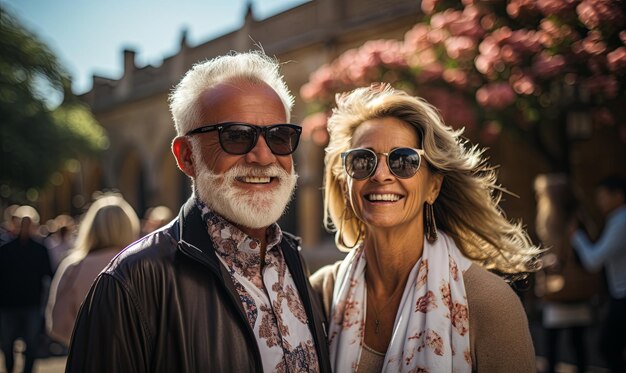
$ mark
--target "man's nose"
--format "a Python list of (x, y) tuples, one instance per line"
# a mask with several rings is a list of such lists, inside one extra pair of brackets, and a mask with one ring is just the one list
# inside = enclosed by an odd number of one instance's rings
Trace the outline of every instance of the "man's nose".
[(257, 143), (251, 151), (247, 153), (245, 158), (247, 163), (256, 164), (262, 166), (266, 166), (276, 162), (276, 156), (272, 152), (267, 144), (264, 136), (260, 134)]

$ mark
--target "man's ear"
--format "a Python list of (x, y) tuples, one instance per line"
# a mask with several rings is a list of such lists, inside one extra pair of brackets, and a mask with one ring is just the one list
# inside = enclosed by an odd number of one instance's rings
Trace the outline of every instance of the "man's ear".
[(172, 152), (176, 159), (177, 164), (180, 170), (190, 177), (194, 178), (196, 177), (195, 166), (193, 161), (192, 152), (192, 147), (190, 142), (188, 138), (184, 136), (179, 136), (174, 139), (171, 146)]
[(430, 174), (430, 183), (429, 194), (427, 199), (428, 203), (433, 204), (437, 198), (440, 192), (444, 177), (442, 174), (435, 172)]

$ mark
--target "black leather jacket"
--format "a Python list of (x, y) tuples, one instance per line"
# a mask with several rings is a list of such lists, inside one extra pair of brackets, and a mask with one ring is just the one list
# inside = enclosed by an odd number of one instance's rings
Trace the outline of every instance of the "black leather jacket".
[[(119, 254), (96, 279), (80, 310), (72, 338), (66, 372), (262, 372), (262, 363), (256, 340), (230, 276), (217, 257), (198, 209), (192, 197), (183, 207), (177, 219), (164, 228), (137, 241)], [(298, 250), (297, 239), (284, 232), (280, 247), (306, 310), (321, 372), (330, 372), (330, 366), (322, 307), (310, 286)]]

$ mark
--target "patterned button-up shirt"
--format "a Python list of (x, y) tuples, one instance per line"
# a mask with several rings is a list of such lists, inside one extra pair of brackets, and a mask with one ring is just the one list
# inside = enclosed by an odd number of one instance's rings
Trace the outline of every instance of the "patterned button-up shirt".
[(267, 229), (267, 246), (263, 264), (261, 263), (260, 242), (245, 233), (198, 201), (198, 205), (219, 258), (229, 272), (239, 295), (249, 323), (258, 341), (264, 372), (318, 372), (319, 368), (315, 346), (308, 326), (306, 313), (294, 282), (278, 245), (282, 238), (282, 232), (276, 223)]

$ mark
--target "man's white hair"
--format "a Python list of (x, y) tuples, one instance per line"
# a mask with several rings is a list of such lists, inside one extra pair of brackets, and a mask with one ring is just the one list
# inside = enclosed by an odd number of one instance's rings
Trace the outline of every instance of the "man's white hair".
[(281, 100), (285, 108), (286, 119), (289, 122), (294, 99), (289, 90), (279, 70), (279, 65), (276, 60), (265, 55), (263, 51), (252, 51), (243, 53), (234, 52), (195, 64), (185, 75), (171, 93), (169, 97), (170, 109), (178, 136), (182, 136), (194, 127), (201, 119), (201, 109), (198, 103), (199, 96), (208, 89), (224, 82), (235, 80), (241, 80), (253, 83), (265, 83), (275, 91)]

